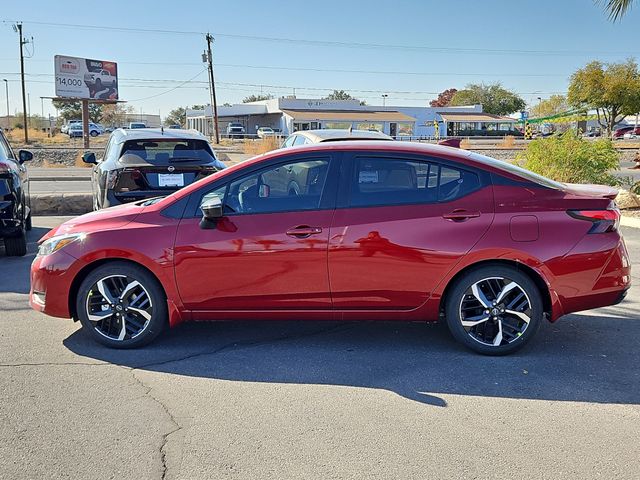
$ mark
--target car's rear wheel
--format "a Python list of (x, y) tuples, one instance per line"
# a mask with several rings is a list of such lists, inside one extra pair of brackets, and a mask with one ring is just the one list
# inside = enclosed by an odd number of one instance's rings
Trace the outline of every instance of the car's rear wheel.
[(93, 137), (99, 136), (98, 135), (98, 131), (94, 130), (91, 130), (90, 132), (90, 136)]
[(537, 286), (528, 275), (515, 268), (495, 265), (482, 267), (471, 271), (460, 277), (447, 295), (446, 306), (446, 320), (452, 335), (465, 346), (481, 354), (500, 355), (511, 353), (523, 347), (536, 333), (542, 321), (544, 314), (542, 298)]
[(165, 294), (158, 280), (145, 269), (128, 263), (116, 261), (102, 265), (91, 272), (80, 284), (76, 301), (76, 311), (84, 330), (96, 341), (113, 348), (131, 348), (143, 346), (154, 340), (168, 326), (168, 314)]
[(26, 255), (27, 251), (27, 243), (26, 232), (25, 228), (21, 228), (18, 234), (12, 236), (8, 236), (4, 238), (5, 251), (7, 256), (22, 256)]

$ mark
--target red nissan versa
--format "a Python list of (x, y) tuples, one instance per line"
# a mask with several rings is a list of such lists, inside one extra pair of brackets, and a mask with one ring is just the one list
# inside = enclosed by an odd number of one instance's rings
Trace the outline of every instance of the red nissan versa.
[(170, 195), (90, 213), (64, 223), (43, 237), (31, 270), (31, 307), (52, 316), (77, 319), (95, 340), (112, 347), (137, 347), (151, 342), (165, 327), (191, 320), (238, 320), (245, 319), (446, 321), (454, 337), (468, 347), (483, 354), (505, 354), (517, 350), (532, 338), (545, 317), (552, 321), (567, 313), (619, 303), (630, 286), (630, 266), (624, 242), (618, 230), (619, 214), (613, 201), (617, 191), (607, 186), (561, 184), (506, 163), (459, 149), (402, 142), (353, 141), (317, 144), (274, 151), (211, 175)]

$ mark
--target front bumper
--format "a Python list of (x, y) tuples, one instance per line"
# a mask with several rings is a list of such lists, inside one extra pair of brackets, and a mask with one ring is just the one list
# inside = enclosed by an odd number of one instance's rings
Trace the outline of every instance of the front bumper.
[(61, 250), (50, 255), (44, 256), (36, 256), (31, 266), (31, 284), (29, 300), (30, 305), (33, 309), (51, 316), (63, 318), (71, 318), (70, 301), (70, 294), (73, 280), (86, 264)]

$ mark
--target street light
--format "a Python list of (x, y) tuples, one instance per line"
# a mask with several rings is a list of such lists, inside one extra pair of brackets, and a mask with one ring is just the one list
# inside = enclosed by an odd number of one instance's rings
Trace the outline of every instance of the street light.
[(8, 85), (8, 80), (6, 79), (2, 79), (5, 83), (6, 96), (7, 110), (7, 117), (6, 121), (7, 123), (6, 127), (8, 131), (10, 127), (10, 117), (9, 119), (10, 113), (9, 104)]
[(386, 105), (386, 99), (388, 96), (388, 94), (382, 94), (383, 106), (384, 108)]

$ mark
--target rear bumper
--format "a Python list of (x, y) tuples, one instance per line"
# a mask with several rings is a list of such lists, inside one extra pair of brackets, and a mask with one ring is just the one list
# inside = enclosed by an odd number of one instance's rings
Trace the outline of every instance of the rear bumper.
[(125, 204), (155, 197), (163, 196), (167, 196), (178, 190), (178, 188), (174, 189), (152, 190), (144, 190), (131, 192), (119, 193), (116, 194), (113, 190), (108, 190), (102, 205), (103, 208)]
[(616, 233), (588, 235), (567, 255), (561, 261), (553, 270), (556, 277), (555, 291), (557, 292), (563, 314), (614, 305), (622, 301), (631, 285), (631, 270), (629, 257), (623, 238)]

